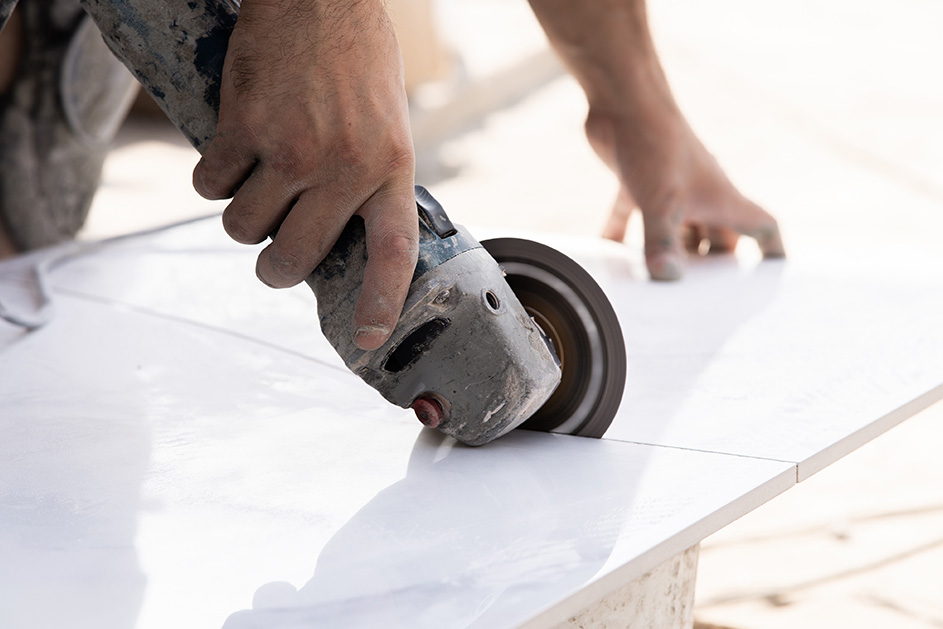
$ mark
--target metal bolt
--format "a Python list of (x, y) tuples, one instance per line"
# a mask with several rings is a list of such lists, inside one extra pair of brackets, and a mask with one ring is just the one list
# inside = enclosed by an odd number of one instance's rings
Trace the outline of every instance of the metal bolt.
[(443, 412), (439, 403), (435, 400), (431, 398), (417, 398), (412, 405), (417, 417), (421, 423), (430, 428), (437, 428), (442, 421), (443, 417)]

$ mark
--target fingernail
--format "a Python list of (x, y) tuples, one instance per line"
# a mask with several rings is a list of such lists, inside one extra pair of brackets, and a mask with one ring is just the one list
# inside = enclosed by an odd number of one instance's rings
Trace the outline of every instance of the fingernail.
[(360, 349), (369, 351), (379, 348), (386, 341), (390, 335), (390, 331), (388, 327), (383, 325), (365, 325), (357, 329), (354, 336), (354, 342)]
[(649, 258), (648, 266), (651, 279), (658, 281), (675, 281), (681, 279), (683, 274), (684, 265), (680, 255), (674, 253), (663, 253)]

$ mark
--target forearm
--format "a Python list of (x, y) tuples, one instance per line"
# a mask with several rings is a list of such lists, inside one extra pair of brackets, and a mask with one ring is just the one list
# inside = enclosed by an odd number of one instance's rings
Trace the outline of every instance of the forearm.
[(649, 30), (645, 0), (600, 0), (589, 2), (573, 2), (569, 0), (530, 0), (530, 4), (552, 44), (586, 92), (591, 109), (601, 112), (624, 111), (626, 106), (667, 108), (677, 113), (677, 106), (672, 97)]
[(595, 151), (620, 179), (620, 191), (605, 233), (607, 237), (622, 240), (631, 208), (638, 205), (644, 219), (646, 257), (651, 277), (665, 281), (681, 277), (685, 256), (685, 244), (700, 251), (702, 241), (708, 241), (711, 250), (730, 251), (736, 244), (739, 233), (755, 237), (766, 256), (782, 255), (783, 249), (775, 219), (739, 193), (698, 139), (675, 103), (651, 37), (645, 0), (529, 0), (548, 37), (586, 93), (589, 105), (586, 127), (587, 136)]
[[(240, 46), (230, 66), (231, 77), (238, 96), (259, 99), (261, 87), (267, 84), (276, 91), (280, 87), (272, 82), (285, 80), (284, 70), (292, 70), (297, 81), (309, 81), (313, 75), (324, 79), (333, 75), (340, 81), (354, 79), (358, 73), (377, 67), (393, 70), (386, 78), (393, 80), (392, 90), (403, 87), (402, 65), (393, 29), (383, 0), (243, 0), (237, 27), (240, 37)], [(258, 67), (257, 60), (264, 59), (269, 66), (278, 64), (278, 68)], [(331, 97), (343, 94), (326, 94)]]

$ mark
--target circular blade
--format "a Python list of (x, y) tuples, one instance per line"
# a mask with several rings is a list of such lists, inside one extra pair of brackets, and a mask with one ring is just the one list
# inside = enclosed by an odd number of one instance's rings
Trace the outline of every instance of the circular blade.
[(613, 420), (621, 402), (626, 376), (626, 358), (624, 340), (617, 316), (604, 292), (586, 271), (570, 258), (546, 245), (522, 239), (502, 238), (482, 241), (482, 245), (503, 268), (509, 285), (528, 313), (550, 339), (561, 362), (562, 382), (544, 405), (520, 427), (527, 429), (600, 438)]

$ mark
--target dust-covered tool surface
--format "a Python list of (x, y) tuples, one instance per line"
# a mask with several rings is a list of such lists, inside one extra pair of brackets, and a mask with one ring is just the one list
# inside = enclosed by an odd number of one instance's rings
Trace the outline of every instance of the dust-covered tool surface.
[(626, 373), (624, 340), (617, 315), (604, 292), (578, 263), (551, 247), (525, 239), (507, 238), (478, 243), (463, 227), (453, 225), (432, 195), (417, 185), (420, 231), (419, 259), (400, 320), (389, 341), (374, 351), (362, 351), (353, 344), (351, 326), (367, 259), (362, 221), (352, 220), (334, 248), (307, 281), (317, 297), (321, 329), (348, 368), (395, 405), (414, 409), (421, 422), (469, 445), (485, 444), (522, 425), (528, 429), (600, 438), (613, 421), (622, 399)]
[(35, 268), (42, 268), (51, 304), (48, 324), (33, 332), (0, 323), (0, 626), (39, 629), (62, 627), (269, 626), (514, 627), (538, 618), (542, 627), (578, 611), (593, 595), (629, 582), (943, 395), (942, 265), (924, 266), (901, 281), (901, 269), (885, 260), (854, 259), (836, 266), (811, 257), (749, 266), (723, 257), (693, 265), (687, 281), (670, 286), (645, 282), (628, 250), (596, 240), (546, 239), (596, 277), (620, 316), (630, 358), (624, 402), (602, 440), (517, 430), (482, 448), (468, 448), (419, 425), (411, 411), (396, 408), (348, 370), (314, 324), (314, 297), (305, 286), (277, 296), (253, 277), (254, 253), (227, 239), (215, 219), (81, 251), (65, 247), (0, 264), (0, 300), (9, 311), (28, 313), (36, 306)]
[[(400, 319), (389, 341), (374, 351), (362, 351), (354, 344), (352, 323), (367, 262), (366, 239), (362, 219), (354, 217), (331, 251), (306, 281), (317, 296), (320, 328), (349, 368), (397, 406), (414, 409), (419, 420), (469, 445), (481, 445), (506, 434), (539, 412), (541, 416), (529, 424), (536, 429), (598, 437), (609, 427), (621, 400), (625, 372), (623, 340), (612, 306), (590, 277), (556, 251), (520, 243), (510, 248), (524, 252), (524, 263), (545, 276), (536, 292), (522, 286), (536, 303), (525, 310), (494, 260), (464, 228), (454, 226), (439, 203), (424, 188), (416, 186), (419, 233), (419, 259)], [(134, 75), (195, 148), (202, 152), (216, 135), (223, 60), (240, 5), (234, 0), (209, 0), (155, 4), (144, 0), (84, 0), (83, 4), (100, 29), (107, 45)], [(542, 407), (562, 382), (563, 386), (549, 408)], [(564, 364), (559, 358), (565, 343), (569, 358)], [(550, 326), (553, 339), (542, 329)], [(585, 372), (591, 382), (581, 383)]]

